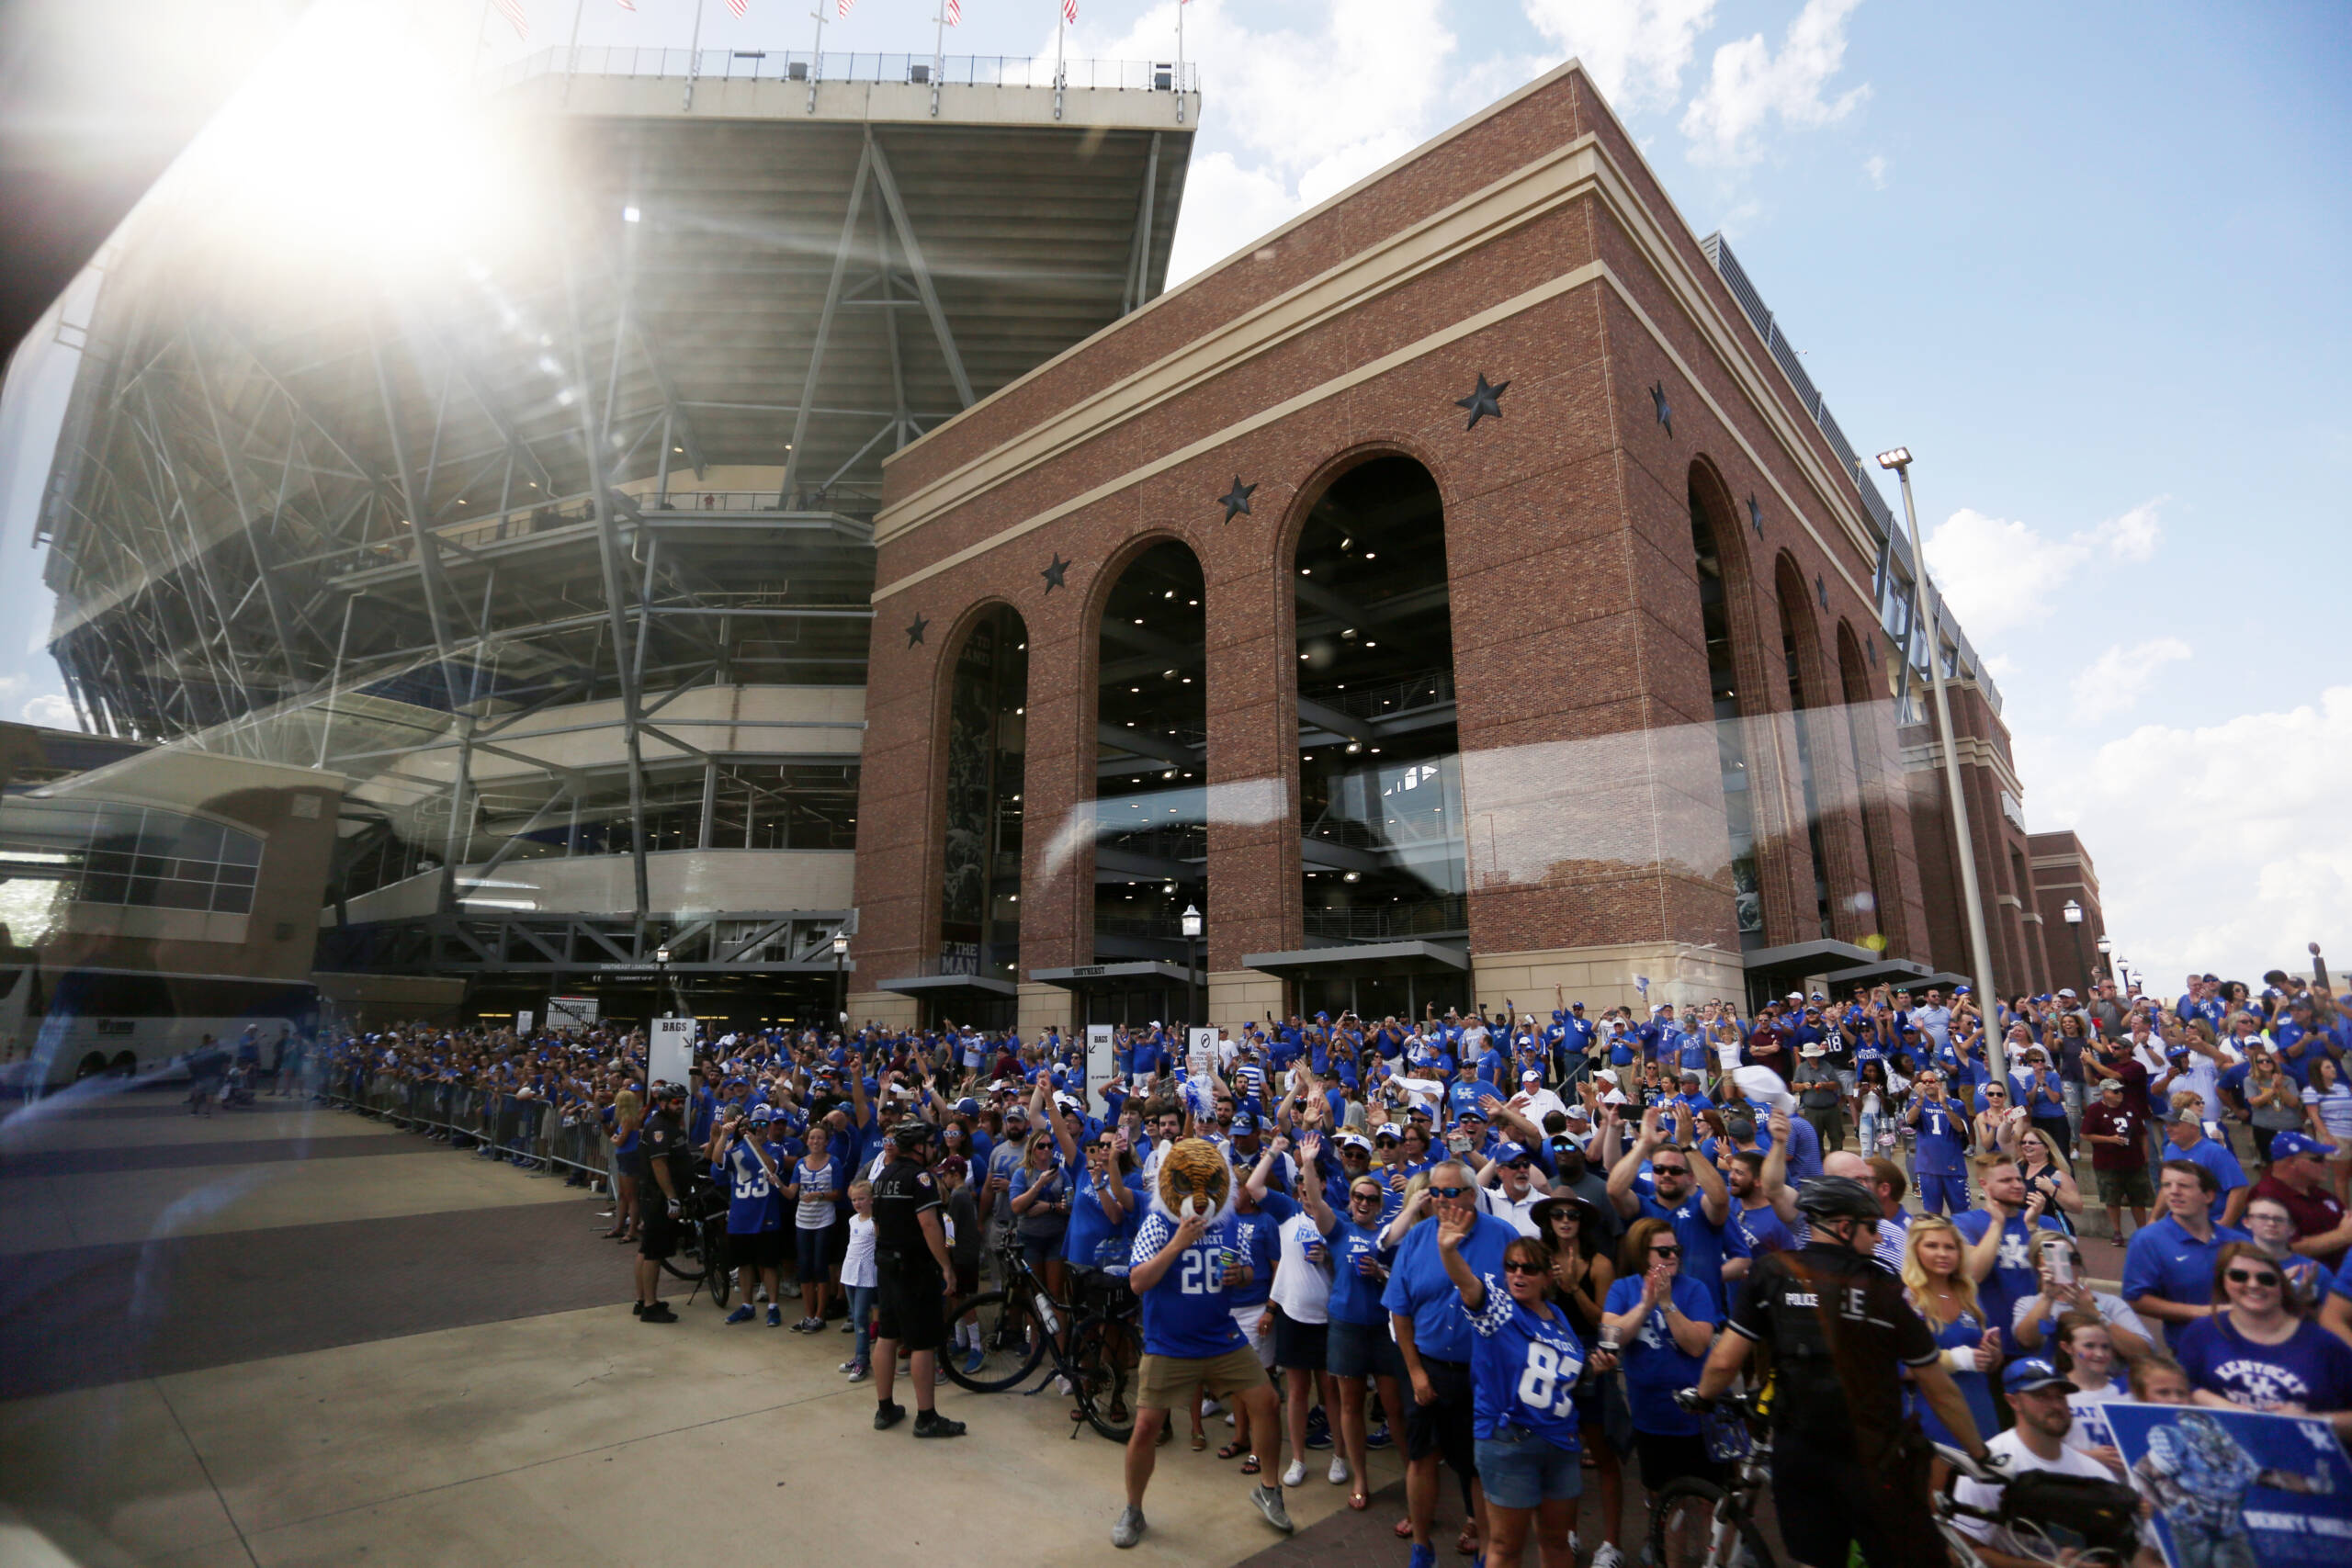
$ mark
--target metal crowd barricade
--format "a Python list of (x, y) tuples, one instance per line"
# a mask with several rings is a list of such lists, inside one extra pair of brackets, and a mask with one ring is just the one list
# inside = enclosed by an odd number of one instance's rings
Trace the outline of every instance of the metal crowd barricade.
[(568, 1105), (560, 1108), (546, 1100), (469, 1088), (435, 1078), (394, 1077), (362, 1060), (326, 1066), (318, 1081), (318, 1097), (331, 1105), (415, 1131), (443, 1134), (453, 1148), (471, 1148), (480, 1157), (507, 1159), (539, 1175), (563, 1173), (601, 1190), (610, 1181), (610, 1145), (601, 1121), (590, 1107)]

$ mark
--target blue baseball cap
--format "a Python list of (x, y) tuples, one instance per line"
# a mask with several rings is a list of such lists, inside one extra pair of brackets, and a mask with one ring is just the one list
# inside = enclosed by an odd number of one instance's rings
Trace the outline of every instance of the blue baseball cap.
[(967, 1096), (956, 1101), (954, 1108), (956, 1112), (964, 1114), (978, 1114), (981, 1109), (979, 1102), (977, 1099)]
[(1518, 1160), (1529, 1157), (1529, 1150), (1516, 1143), (1506, 1142), (1497, 1145), (1493, 1153), (1494, 1163), (1508, 1166)]
[(2270, 1156), (2273, 1162), (2305, 1155), (2325, 1158), (2328, 1147), (2308, 1134), (2290, 1129), (2278, 1132), (2270, 1144)]
[(2055, 1387), (2073, 1387), (2071, 1380), (2057, 1371), (2051, 1360), (2039, 1357), (2027, 1357), (2009, 1362), (2003, 1371), (2004, 1387), (2010, 1392), (2030, 1392)]
[(1246, 1111), (1237, 1112), (1230, 1124), (1230, 1134), (1236, 1137), (1253, 1134), (1257, 1132), (1257, 1122), (1254, 1115)]

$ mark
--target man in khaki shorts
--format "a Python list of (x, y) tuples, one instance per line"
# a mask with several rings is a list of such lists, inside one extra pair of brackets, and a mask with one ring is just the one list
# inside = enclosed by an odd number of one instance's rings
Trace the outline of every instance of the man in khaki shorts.
[[(1244, 1413), (1260, 1470), (1279, 1453), (1257, 1454), (1258, 1445), (1279, 1442), (1278, 1402), (1258, 1357), (1236, 1324), (1227, 1298), (1225, 1272), (1230, 1254), (1233, 1172), (1222, 1151), (1205, 1140), (1187, 1139), (1172, 1145), (1159, 1164), (1152, 1201), (1131, 1249), (1129, 1283), (1141, 1303), (1144, 1351), (1138, 1371), (1136, 1417), (1125, 1457), (1126, 1505), (1111, 1533), (1114, 1547), (1134, 1547), (1146, 1529), (1141, 1502), (1156, 1465), (1157, 1442), (1171, 1409), (1206, 1388), (1214, 1397), (1238, 1404)], [(1278, 1486), (1255, 1485), (1250, 1501), (1271, 1525), (1286, 1534), (1294, 1529)]]

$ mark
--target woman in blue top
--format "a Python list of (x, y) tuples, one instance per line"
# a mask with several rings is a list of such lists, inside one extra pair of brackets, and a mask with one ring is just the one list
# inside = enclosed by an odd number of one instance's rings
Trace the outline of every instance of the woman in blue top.
[(1476, 1336), (1471, 1364), (1476, 1466), (1487, 1506), (1486, 1568), (1519, 1568), (1531, 1523), (1544, 1563), (1572, 1562), (1568, 1542), (1581, 1485), (1577, 1390), (1585, 1374), (1611, 1371), (1615, 1358), (1602, 1351), (1588, 1361), (1585, 1346), (1553, 1302), (1552, 1259), (1548, 1249), (1533, 1237), (1518, 1237), (1503, 1248), (1500, 1280), (1476, 1274), (1458, 1250), (1476, 1222), (1475, 1213), (1448, 1209), (1439, 1212), (1438, 1253), (1466, 1309)]
[(1066, 1152), (1065, 1173), (1071, 1179), (1073, 1197), (1061, 1255), (1071, 1267), (1088, 1270), (1107, 1260), (1124, 1266), (1145, 1203), (1140, 1179), (1123, 1134), (1106, 1127), (1085, 1141), (1082, 1170), (1080, 1166), (1073, 1117), (1055, 1117), (1056, 1136)]
[(1697, 1416), (1674, 1404), (1673, 1393), (1696, 1382), (1719, 1317), (1713, 1294), (1702, 1281), (1682, 1273), (1682, 1247), (1670, 1223), (1645, 1217), (1632, 1224), (1619, 1246), (1619, 1271), (1605, 1301), (1600, 1349), (1617, 1349), (1622, 1358), (1643, 1481), (1653, 1495), (1675, 1477), (1694, 1476), (1720, 1485), (1723, 1468), (1708, 1457)]
[[(1999, 1328), (1988, 1323), (1973, 1280), (1963, 1264), (1967, 1247), (1959, 1230), (1948, 1219), (1923, 1215), (1914, 1220), (1906, 1230), (1901, 1275), (1910, 1301), (1933, 1333), (1953, 1382), (1962, 1393), (1981, 1431), (1999, 1428), (1991, 1393), (1991, 1376), (2001, 1364)], [(1958, 1440), (1916, 1393), (1905, 1401), (1918, 1413), (1926, 1434), (1935, 1442), (1958, 1446)], [(1942, 1461), (1937, 1460), (1934, 1477), (1937, 1488), (1943, 1483)]]
[(1381, 1235), (1386, 1194), (1379, 1178), (1368, 1171), (1349, 1183), (1345, 1213), (1334, 1213), (1323, 1202), (1316, 1183), (1301, 1183), (1301, 1199), (1324, 1236), (1331, 1268), (1326, 1365), (1339, 1389), (1339, 1439), (1353, 1484), (1348, 1506), (1359, 1512), (1368, 1507), (1366, 1401), (1368, 1387), (1377, 1387), (1384, 1410), (1399, 1414), (1407, 1408), (1400, 1396), (1407, 1376), (1382, 1299), (1396, 1249), (1383, 1246)]

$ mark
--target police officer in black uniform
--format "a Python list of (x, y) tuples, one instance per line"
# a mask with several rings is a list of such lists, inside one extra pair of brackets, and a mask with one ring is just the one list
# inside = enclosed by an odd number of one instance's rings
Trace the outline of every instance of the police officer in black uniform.
[(917, 1438), (955, 1438), (966, 1432), (965, 1423), (940, 1417), (934, 1407), (936, 1354), (945, 1337), (946, 1300), (954, 1280), (945, 1240), (942, 1195), (926, 1160), (933, 1129), (919, 1118), (908, 1115), (890, 1130), (893, 1156), (873, 1182), (873, 1214), (876, 1229), (878, 1323), (873, 1362), (878, 1404), (874, 1424), (881, 1431), (905, 1418), (906, 1410), (891, 1400), (898, 1348), (903, 1344), (909, 1351), (918, 1412), (911, 1430)]
[(1872, 1260), (1881, 1210), (1874, 1193), (1853, 1178), (1822, 1177), (1803, 1183), (1797, 1202), (1811, 1229), (1804, 1248), (1759, 1258), (1696, 1387), (1676, 1396), (1688, 1408), (1702, 1408), (1725, 1391), (1755, 1346), (1766, 1346), (1771, 1359), (1772, 1495), (1789, 1554), (1814, 1568), (1842, 1568), (1855, 1541), (1871, 1568), (1949, 1568), (1947, 1551), (1928, 1509), (1928, 1442), (1902, 1405), (1900, 1368), (1908, 1368), (1922, 1396), (1982, 1466), (1985, 1445), (1923, 1318), (1911, 1308), (1901, 1283)]
[(677, 1315), (657, 1295), (661, 1260), (675, 1255), (682, 1203), (688, 1192), (691, 1168), (683, 1114), (685, 1093), (682, 1086), (664, 1080), (651, 1085), (650, 1095), (653, 1109), (640, 1127), (639, 1154), (642, 1173), (639, 1201), (642, 1228), (640, 1252), (636, 1263), (637, 1316), (643, 1323), (675, 1323)]

